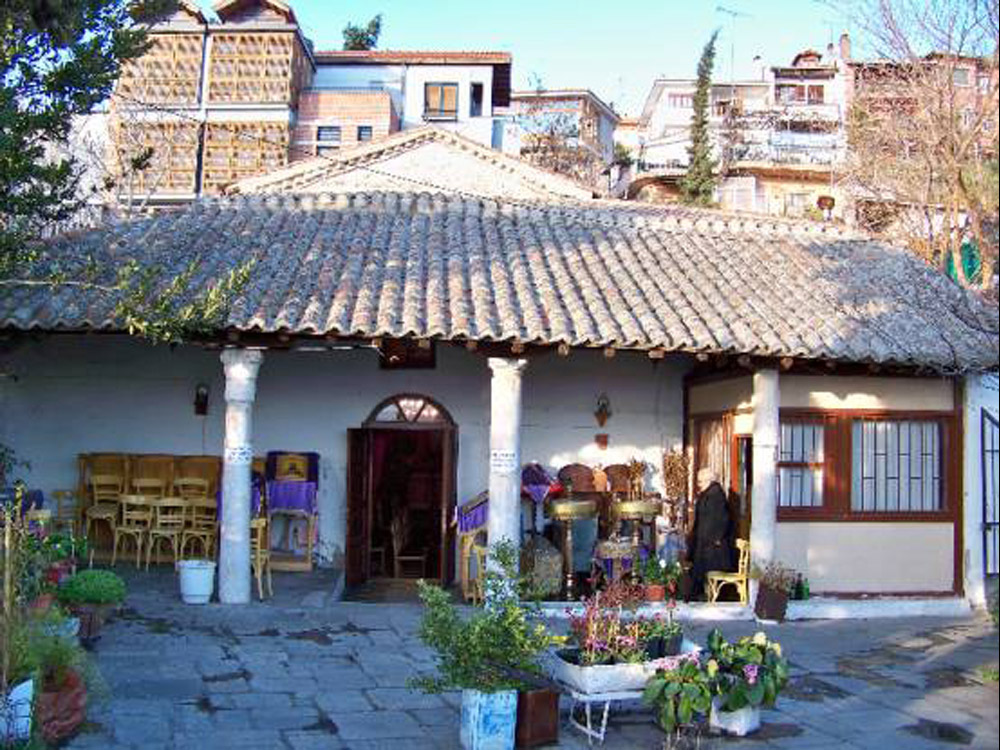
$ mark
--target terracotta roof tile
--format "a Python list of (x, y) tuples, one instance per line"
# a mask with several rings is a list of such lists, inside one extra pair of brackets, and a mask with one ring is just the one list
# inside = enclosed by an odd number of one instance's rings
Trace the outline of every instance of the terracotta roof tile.
[[(906, 364), (945, 370), (986, 369), (998, 365), (998, 341), (967, 323), (975, 315), (995, 326), (997, 314), (909, 254), (825, 225), (603, 201), (509, 202), (431, 193), (361, 193), (332, 195), (252, 196), (202, 201), (185, 210), (64, 238), (47, 249), (63, 261), (90, 253), (107, 258), (129, 256), (162, 267), (168, 279), (196, 258), (202, 265), (194, 286), (205, 287), (246, 257), (257, 262), (250, 282), (230, 311), (225, 328), (350, 336), (413, 336), (446, 340), (508, 340), (584, 346), (750, 354)], [(14, 289), (0, 298), (0, 326), (17, 329), (118, 329), (106, 301), (78, 290), (48, 290)]]

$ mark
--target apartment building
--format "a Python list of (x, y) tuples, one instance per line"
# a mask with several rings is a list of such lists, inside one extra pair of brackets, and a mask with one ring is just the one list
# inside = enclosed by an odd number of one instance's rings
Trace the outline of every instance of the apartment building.
[[(759, 79), (713, 82), (710, 99), (710, 126), (714, 151), (721, 175), (718, 199), (723, 208), (793, 216), (822, 214), (839, 216), (844, 206), (833, 176), (833, 166), (843, 157), (846, 145), (844, 129), (849, 77), (850, 43), (845, 34), (838, 46), (829, 45), (825, 54), (810, 49), (798, 53), (788, 65), (761, 67)], [(687, 167), (696, 80), (692, 79), (658, 79), (653, 85), (640, 118), (635, 175), (629, 190), (629, 197), (656, 201), (673, 200), (679, 195), (679, 182)]]
[(108, 171), (115, 176), (117, 201), (154, 206), (184, 203), (198, 196), (220, 194), (227, 185), (313, 157), (431, 123), (488, 146), (502, 147), (503, 123), (510, 103), (511, 55), (501, 52), (314, 51), (312, 41), (307, 40), (291, 6), (280, 0), (222, 0), (214, 5), (216, 19), (208, 19), (194, 2), (181, 0), (173, 13), (149, 29), (150, 50), (124, 69), (105, 119), (108, 132)]

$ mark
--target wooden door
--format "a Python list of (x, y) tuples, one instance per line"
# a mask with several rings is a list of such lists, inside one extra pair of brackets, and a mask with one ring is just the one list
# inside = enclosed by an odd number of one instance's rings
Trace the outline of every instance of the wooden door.
[(455, 529), (452, 523), (455, 513), (457, 489), (456, 484), (456, 468), (458, 464), (458, 442), (457, 429), (447, 429), (440, 432), (442, 441), (441, 522), (440, 578), (444, 586), (450, 585), (454, 577), (455, 567), (455, 546), (456, 542)]
[(346, 507), (347, 525), (345, 560), (345, 582), (347, 586), (355, 586), (365, 582), (369, 577), (370, 555), (371, 469), (371, 431), (364, 429), (348, 429), (348, 449)]

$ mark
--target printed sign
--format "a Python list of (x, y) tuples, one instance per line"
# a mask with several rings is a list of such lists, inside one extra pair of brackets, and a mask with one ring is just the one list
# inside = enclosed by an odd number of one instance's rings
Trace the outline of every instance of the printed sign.
[(490, 469), (492, 473), (507, 474), (517, 473), (518, 469), (517, 455), (515, 451), (491, 451)]

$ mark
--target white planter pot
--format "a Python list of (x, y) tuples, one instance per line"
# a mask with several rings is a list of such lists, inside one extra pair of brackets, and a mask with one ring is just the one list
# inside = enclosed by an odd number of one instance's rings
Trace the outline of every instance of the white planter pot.
[(713, 699), (709, 720), (709, 724), (711, 729), (735, 736), (743, 737), (758, 731), (761, 725), (760, 708), (748, 706), (736, 711), (723, 711), (719, 708), (720, 704), (719, 699)]
[(209, 602), (214, 591), (216, 562), (207, 560), (183, 560), (178, 563), (180, 575), (180, 586), (182, 600), (188, 604), (205, 604)]
[[(670, 663), (676, 661), (678, 657), (668, 657), (664, 659), (636, 664), (624, 664), (581, 666), (565, 661), (555, 652), (550, 652), (547, 656), (548, 670), (551, 676), (559, 682), (582, 694), (597, 694), (643, 690), (649, 679), (655, 675), (658, 668), (670, 668)], [(701, 648), (685, 638), (680, 648), (681, 656), (699, 652)]]
[(463, 750), (513, 750), (515, 746), (515, 734), (517, 710), (517, 691), (503, 691), (495, 693), (487, 693), (471, 690), (463, 690), (462, 696), (460, 740)]
[(0, 701), (0, 742), (5, 744), (13, 741), (24, 740), (30, 737), (31, 731), (32, 706), (33, 698), (33, 680), (29, 679), (13, 687)]

